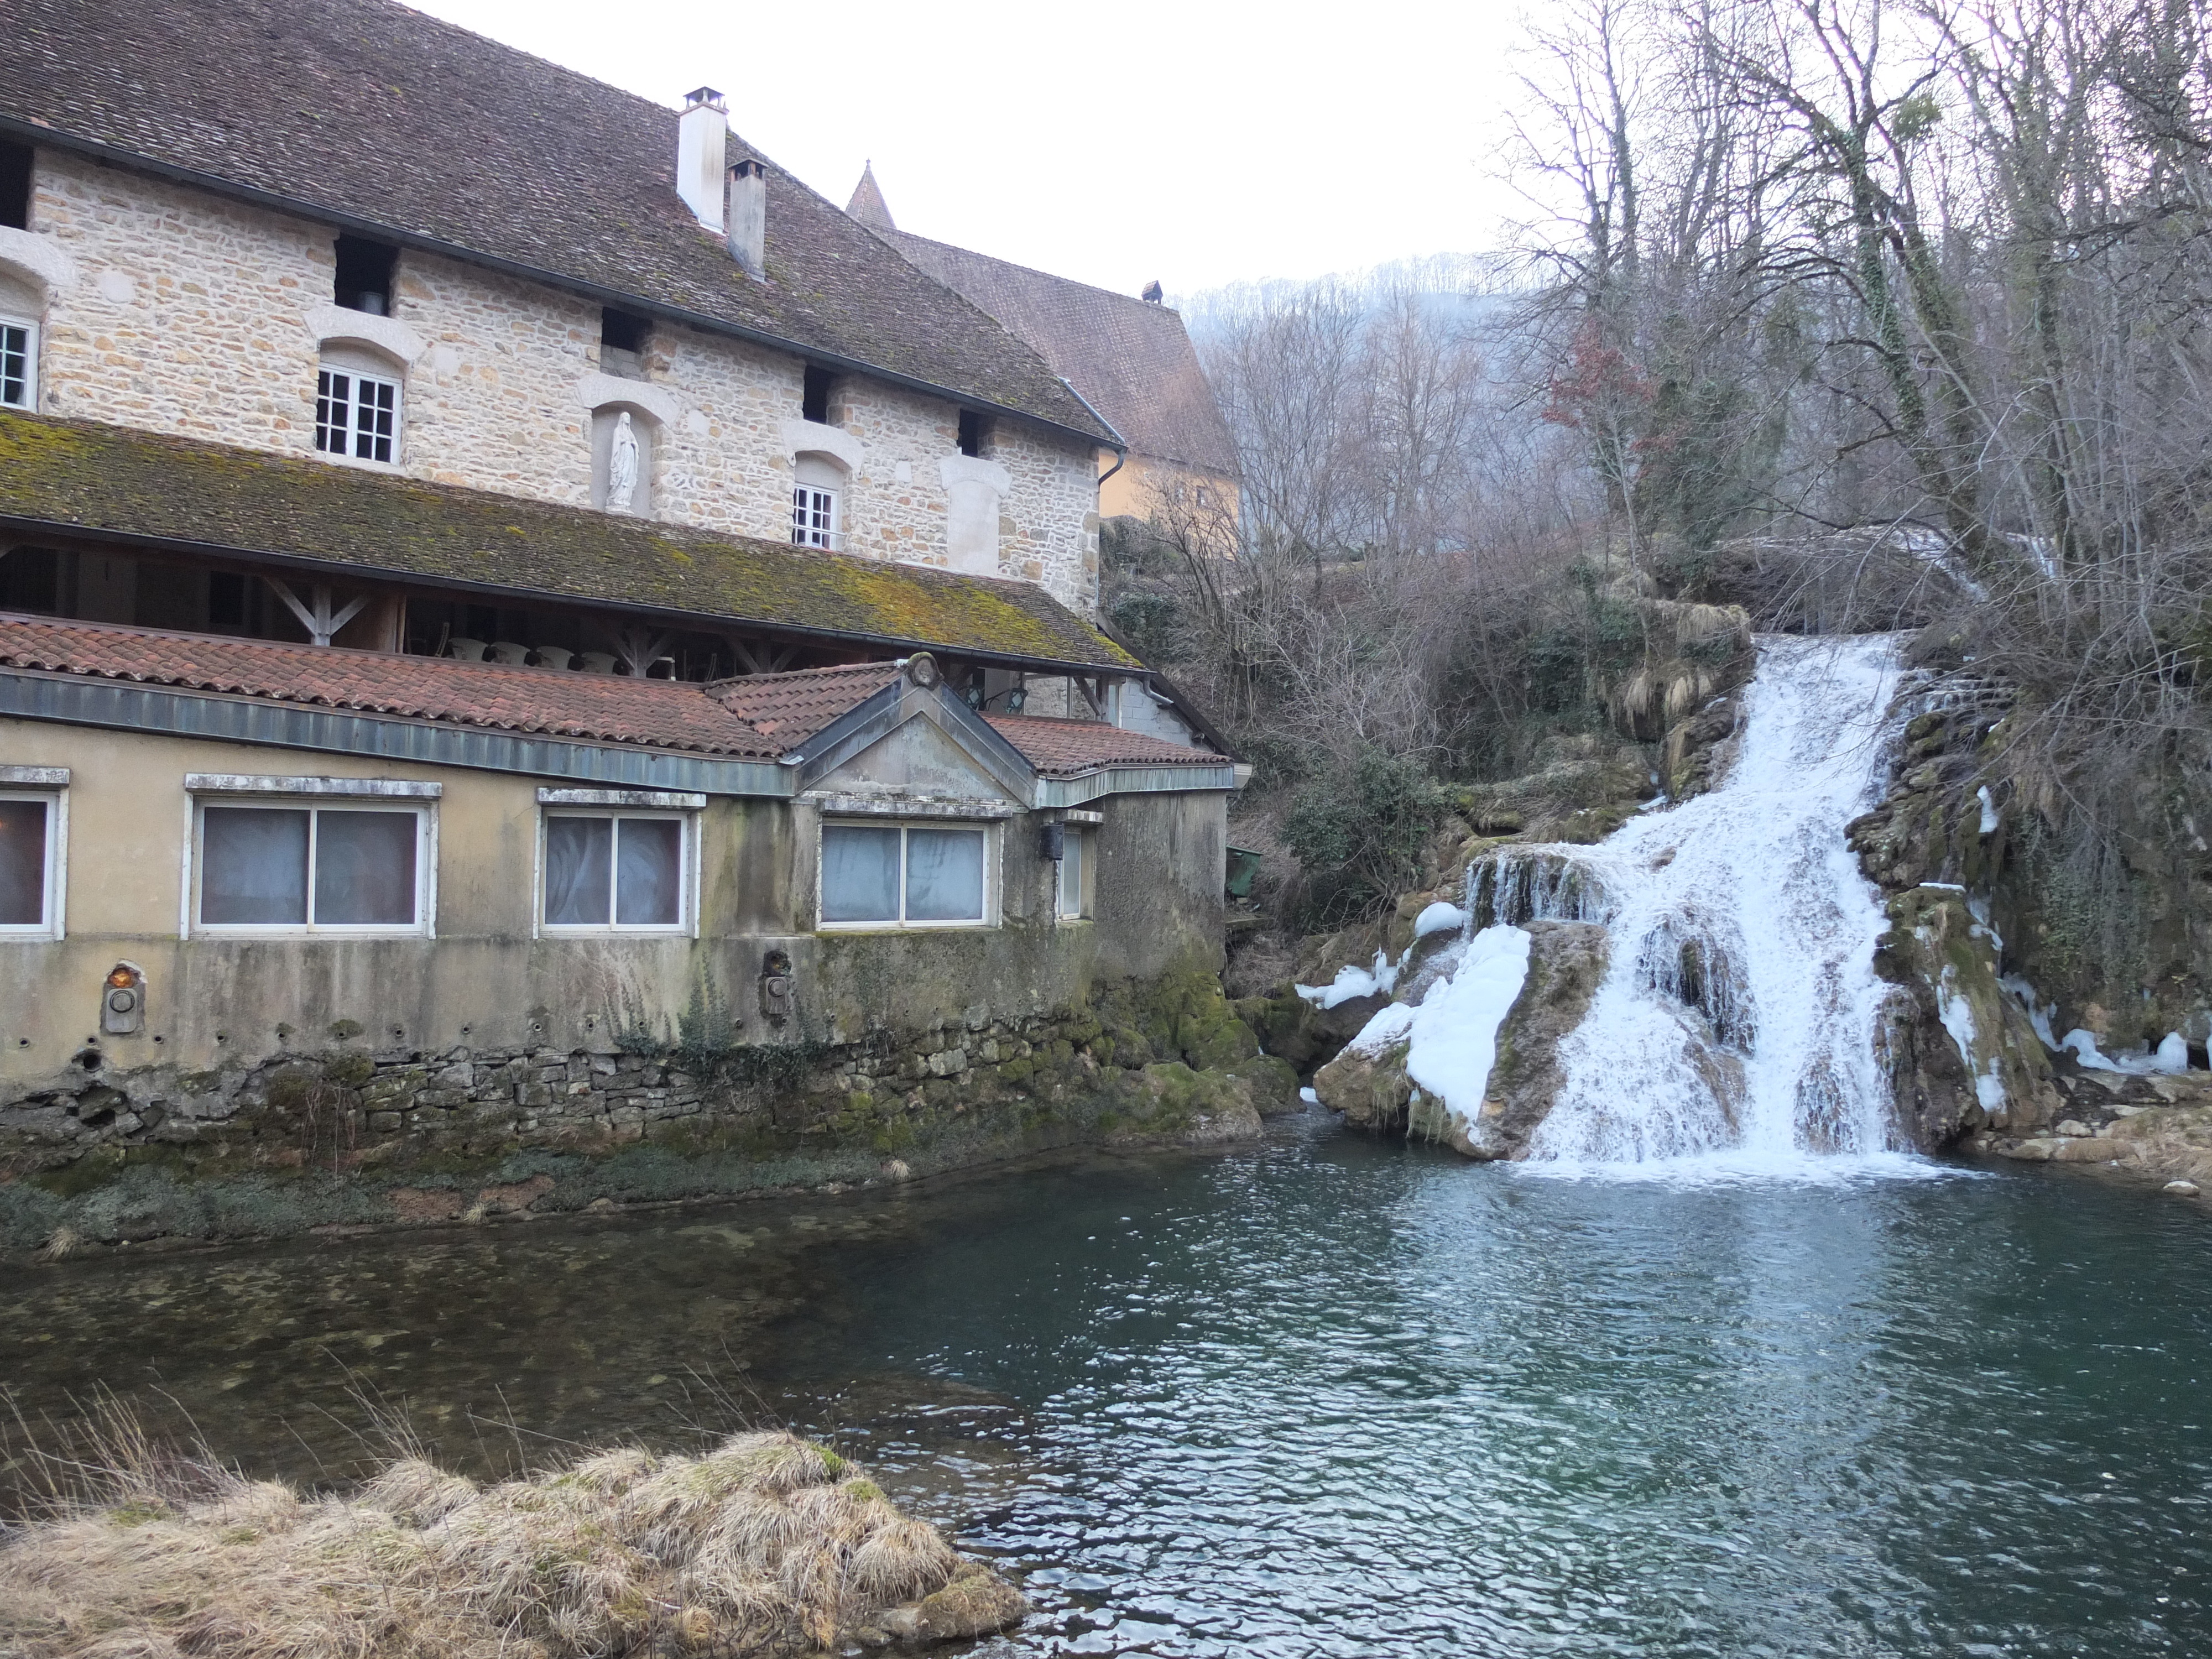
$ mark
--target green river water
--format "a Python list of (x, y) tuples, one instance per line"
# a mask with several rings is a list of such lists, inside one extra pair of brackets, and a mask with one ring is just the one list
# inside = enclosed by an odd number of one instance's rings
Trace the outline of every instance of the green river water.
[(986, 1652), (1208, 1655), (2200, 1655), (2212, 1652), (2212, 1225), (2197, 1207), (2051, 1170), (1688, 1186), (1544, 1177), (1345, 1134), (1316, 1113), (1228, 1154), (1081, 1158), (885, 1192), (176, 1255), (123, 1254), (0, 1272), (0, 1370), (21, 1410), (49, 1436), (101, 1384), (252, 1469), (337, 1481), (374, 1454), (362, 1400), (404, 1407), (442, 1459), (476, 1474), (615, 1438), (673, 1444), (744, 1421), (788, 1420), (871, 1463), (894, 1494), (1024, 1580), (1037, 1616)]

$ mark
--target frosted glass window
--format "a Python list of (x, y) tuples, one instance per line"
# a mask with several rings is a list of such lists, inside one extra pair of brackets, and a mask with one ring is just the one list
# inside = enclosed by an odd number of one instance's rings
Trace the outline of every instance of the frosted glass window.
[(51, 803), (44, 799), (0, 799), (0, 930), (43, 930), (47, 927), (52, 866)]
[(897, 828), (829, 826), (823, 830), (821, 915), (825, 922), (895, 922), (900, 919), (899, 892), (902, 831)]
[(680, 821), (665, 818), (626, 818), (618, 821), (616, 890), (617, 922), (621, 926), (673, 927), (680, 921), (682, 826)]
[(308, 863), (311, 813), (306, 810), (208, 807), (204, 814), (201, 921), (208, 925), (305, 925), (307, 920)]
[(1087, 854), (1085, 836), (1070, 828), (1063, 832), (1062, 855), (1058, 868), (1056, 912), (1064, 918), (1079, 918), (1085, 915), (1084, 895), (1085, 865)]
[(322, 811), (316, 815), (314, 921), (325, 926), (407, 926), (416, 919), (416, 817), (412, 811)]
[(674, 931), (685, 924), (685, 820), (672, 815), (550, 813), (545, 819), (543, 916), (547, 927)]
[(981, 828), (919, 825), (826, 824), (822, 841), (821, 919), (824, 925), (919, 926), (983, 923), (988, 920), (987, 831)]
[(36, 329), (29, 323), (10, 319), (0, 319), (0, 406), (28, 410), (35, 406)]
[(198, 921), (205, 927), (414, 930), (422, 921), (421, 865), (423, 816), (414, 811), (209, 805), (201, 812)]
[(906, 913), (908, 921), (981, 921), (984, 916), (984, 833), (975, 830), (913, 829), (907, 830)]
[(564, 816), (548, 817), (545, 828), (545, 883), (544, 920), (549, 926), (605, 926), (611, 919), (612, 818)]

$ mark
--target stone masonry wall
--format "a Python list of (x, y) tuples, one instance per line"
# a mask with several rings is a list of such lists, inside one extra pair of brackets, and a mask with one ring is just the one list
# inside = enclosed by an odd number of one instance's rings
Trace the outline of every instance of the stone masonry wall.
[[(78, 280), (49, 296), (43, 334), (41, 404), (46, 411), (264, 450), (312, 456), (318, 346), (303, 319), (331, 299), (333, 234), (328, 229), (52, 150), (40, 151), (32, 222), (75, 260)], [(392, 313), (428, 345), (404, 380), (400, 472), (435, 481), (586, 507), (591, 501), (591, 430), (579, 383), (600, 369), (598, 305), (558, 290), (411, 250), (399, 256)], [(782, 541), (789, 535), (791, 473), (783, 428), (800, 415), (802, 359), (695, 330), (657, 328), (643, 374), (679, 401), (678, 418), (654, 438), (653, 502), (657, 517), (708, 529)], [(834, 416), (866, 447), (845, 499), (848, 551), (915, 562), (945, 563), (947, 497), (937, 462), (956, 452), (957, 407), (950, 402), (855, 376), (842, 387)], [(1095, 453), (1090, 446), (1000, 418), (992, 455), (1012, 476), (1002, 512), (1000, 573), (1033, 581), (1085, 615), (1096, 611)]]
[(1295, 1108), (1297, 1078), (1286, 1062), (1265, 1057), (1210, 975), (1190, 970), (1117, 988), (1083, 1006), (1031, 1017), (994, 1018), (982, 1007), (900, 1040), (689, 1053), (648, 1041), (607, 1050), (375, 1051), (349, 1042), (224, 1073), (143, 1072), (106, 1081), (95, 1074), (0, 1109), (0, 1250), (156, 1237), (280, 1235), (337, 1222), (363, 1224), (455, 1218), (466, 1211), (577, 1208), (590, 1201), (710, 1196), (835, 1180), (890, 1178), (1080, 1139), (1212, 1142), (1255, 1133), (1261, 1114)]

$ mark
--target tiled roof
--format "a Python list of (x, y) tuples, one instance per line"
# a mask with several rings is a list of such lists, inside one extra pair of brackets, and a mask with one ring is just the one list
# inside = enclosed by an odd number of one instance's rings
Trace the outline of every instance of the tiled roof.
[[(715, 234), (700, 227), (676, 192), (677, 112), (384, 0), (143, 0), (120, 6), (89, 0), (9, 0), (0, 69), (0, 115), (32, 143), (70, 138), (390, 230), (866, 365), (1099, 439), (1099, 425), (1036, 354), (960, 296), (927, 279), (865, 228), (771, 163), (769, 168), (765, 281), (744, 276)], [(732, 135), (728, 161), (759, 155)]]
[(422, 482), (311, 459), (272, 456), (116, 427), (0, 413), (0, 520), (115, 533), (406, 577), (696, 615), (708, 627), (718, 623), (1093, 667), (1135, 667), (1136, 660), (1035, 585), (831, 554)]
[(710, 686), (710, 695), (765, 736), (773, 736), (786, 751), (805, 741), (857, 704), (899, 678), (903, 670), (895, 662), (874, 662), (731, 679)]
[(788, 745), (756, 728), (696, 684), (352, 650), (222, 638), (0, 615), (0, 666), (106, 678), (523, 733), (761, 759), (778, 758)]
[(1223, 765), (1224, 756), (1097, 722), (1029, 716), (990, 716), (988, 722), (1018, 750), (1038, 772), (1048, 776), (1068, 776), (1110, 766)]
[(1228, 478), (1238, 469), (1228, 428), (1178, 313), (1165, 307), (886, 228), (879, 232), (924, 271), (987, 311), (1036, 350), (1103, 414), (1134, 452)]

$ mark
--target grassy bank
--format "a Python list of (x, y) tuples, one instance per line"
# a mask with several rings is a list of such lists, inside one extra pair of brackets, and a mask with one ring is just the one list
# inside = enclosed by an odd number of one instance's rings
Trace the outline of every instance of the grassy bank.
[(397, 1458), (354, 1494), (313, 1496), (161, 1449), (131, 1430), (109, 1438), (96, 1465), (71, 1464), (52, 1512), (8, 1530), (0, 1547), (0, 1651), (19, 1659), (283, 1659), (340, 1654), (367, 1659), (581, 1659), (631, 1654), (773, 1655), (807, 1652), (857, 1639), (872, 1646), (971, 1637), (1014, 1623), (1025, 1609), (1018, 1592), (983, 1565), (960, 1559), (934, 1528), (902, 1515), (854, 1463), (783, 1431), (743, 1432), (698, 1457), (610, 1449), (485, 1488), (415, 1455)]

